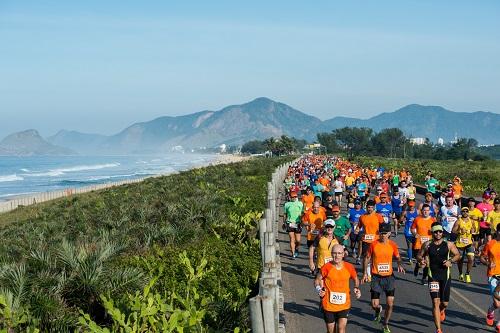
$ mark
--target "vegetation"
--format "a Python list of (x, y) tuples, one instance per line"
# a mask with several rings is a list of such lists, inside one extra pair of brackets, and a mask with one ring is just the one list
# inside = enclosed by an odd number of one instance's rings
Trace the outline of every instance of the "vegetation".
[(42, 204), (21, 208), (0, 217), (0, 331), (52, 331), (63, 332), (76, 330), (94, 332), (179, 332), (230, 331), (248, 328), (248, 312), (245, 304), (256, 283), (261, 265), (256, 228), (266, 204), (266, 185), (272, 171), (286, 159), (256, 159), (240, 163), (196, 169), (165, 177), (151, 178), (143, 182), (65, 198)]
[(262, 141), (258, 140), (249, 141), (242, 146), (241, 152), (243, 153), (256, 154), (263, 153), (270, 150), (274, 155), (279, 156), (302, 150), (306, 144), (306, 140), (301, 140), (294, 138), (290, 138), (284, 134), (280, 138), (276, 139), (273, 137), (271, 137)]
[(399, 128), (386, 128), (377, 133), (369, 128), (345, 127), (334, 130), (330, 133), (320, 133), (317, 135), (319, 143), (326, 146), (328, 152), (333, 153), (344, 152), (351, 158), (355, 156), (383, 156), (391, 158), (399, 157), (406, 158), (444, 160), (487, 160), (489, 157), (479, 152), (477, 148), (478, 142), (474, 139), (469, 139), (463, 138), (450, 145), (433, 145), (427, 138), (424, 144), (413, 144), (408, 137), (407, 138)]
[(441, 185), (444, 185), (456, 176), (460, 177), (463, 181), (464, 193), (467, 195), (480, 196), (489, 182), (496, 184), (500, 184), (500, 161), (489, 160), (485, 161), (444, 160), (441, 161), (431, 160), (402, 159), (398, 158), (393, 159), (380, 157), (367, 157), (357, 156), (353, 159), (358, 165), (369, 166), (383, 166), (387, 169), (391, 169), (400, 170), (405, 168), (411, 172), (416, 183), (423, 183), (428, 170), (431, 170), (439, 181)]
[(478, 147), (478, 150), (480, 153), (485, 155), (488, 156), (493, 159), (500, 160), (500, 144), (496, 144), (498, 145)]

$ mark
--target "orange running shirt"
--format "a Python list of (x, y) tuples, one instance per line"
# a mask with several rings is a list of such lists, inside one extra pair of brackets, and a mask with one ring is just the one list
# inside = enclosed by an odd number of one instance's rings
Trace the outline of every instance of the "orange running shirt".
[(381, 243), (380, 241), (376, 241), (371, 244), (367, 254), (371, 256), (371, 270), (372, 274), (383, 276), (389, 276), (393, 274), (392, 261), (393, 257), (399, 257), (399, 253), (397, 245), (394, 241), (389, 240), (385, 243)]
[(482, 252), (483, 256), (488, 256), (488, 257), (490, 261), (491, 262), (495, 263), (495, 267), (493, 268), (488, 267), (487, 271), (487, 275), (490, 277), (496, 275), (500, 275), (500, 244), (497, 240), (493, 239), (487, 243)]
[(301, 199), (304, 204), (305, 208), (306, 211), (311, 209), (313, 205), (314, 199), (315, 197), (313, 193), (312, 192), (308, 195), (302, 195), (302, 197)]
[(421, 236), (416, 238), (414, 244), (413, 249), (420, 250), (423, 243), (427, 241), (431, 240), (431, 226), (436, 220), (433, 216), (426, 219), (421, 216), (417, 216), (413, 222), (412, 226), (411, 226), (410, 230), (416, 229), (416, 233)]
[(378, 235), (379, 225), (383, 222), (383, 218), (381, 214), (375, 213), (362, 215), (359, 219), (360, 223), (360, 227), (364, 228), (365, 234), (363, 237), (363, 242), (370, 243), (378, 239)]
[(320, 271), (323, 278), (324, 286), (326, 293), (322, 300), (322, 306), (325, 311), (336, 312), (350, 309), (351, 305), (349, 281), (351, 279), (355, 279), (357, 274), (353, 265), (347, 262), (343, 262), (342, 268), (338, 269), (330, 262), (323, 266)]
[(324, 210), (319, 210), (319, 211), (316, 215), (311, 209), (306, 215), (304, 222), (309, 223), (309, 226), (307, 226), (307, 240), (314, 240), (314, 239), (319, 233), (323, 226), (323, 223), (326, 219), (326, 215)]

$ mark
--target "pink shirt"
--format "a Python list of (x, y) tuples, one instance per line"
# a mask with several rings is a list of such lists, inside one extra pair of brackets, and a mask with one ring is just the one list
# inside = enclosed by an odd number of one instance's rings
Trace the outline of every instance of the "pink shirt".
[(476, 208), (483, 213), (483, 220), (480, 221), (480, 228), (490, 228), (489, 223), (486, 222), (487, 216), (494, 208), (492, 204), (482, 202), (478, 204), (477, 203)]

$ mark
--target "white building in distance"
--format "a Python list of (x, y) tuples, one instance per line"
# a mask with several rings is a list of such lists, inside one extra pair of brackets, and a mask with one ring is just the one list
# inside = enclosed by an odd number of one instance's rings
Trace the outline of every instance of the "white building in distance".
[(410, 138), (410, 143), (417, 145), (421, 145), (425, 144), (425, 138), (417, 137), (419, 138)]

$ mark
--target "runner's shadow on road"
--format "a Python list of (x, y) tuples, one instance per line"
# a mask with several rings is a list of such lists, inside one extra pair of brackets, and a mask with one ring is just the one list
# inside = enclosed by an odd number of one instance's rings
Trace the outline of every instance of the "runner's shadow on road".
[(489, 288), (487, 285), (467, 284), (462, 283), (458, 282), (452, 283), (452, 287), (458, 290), (462, 290), (477, 293), (486, 295), (490, 295)]
[[(450, 325), (451, 323), (449, 319), (452, 318), (459, 318), (466, 321), (476, 324), (475, 326), (461, 324), (459, 327), (469, 329), (476, 331), (484, 326), (478, 321), (478, 318), (466, 312), (454, 310), (447, 307), (446, 314), (447, 319), (442, 323), (446, 325)], [(420, 308), (426, 312), (423, 316), (427, 317), (432, 323), (432, 308), (433, 307), (415, 303), (408, 303), (409, 306)], [(413, 313), (414, 316), (414, 310)], [(420, 317), (423, 318), (425, 317)]]
[(308, 305), (298, 304), (294, 302), (285, 302), (284, 304), (284, 308), (286, 312), (297, 314), (301, 316), (311, 316), (317, 318), (323, 319), (322, 313), (319, 309), (319, 302), (317, 301), (313, 302), (312, 300), (305, 300), (315, 305)]

